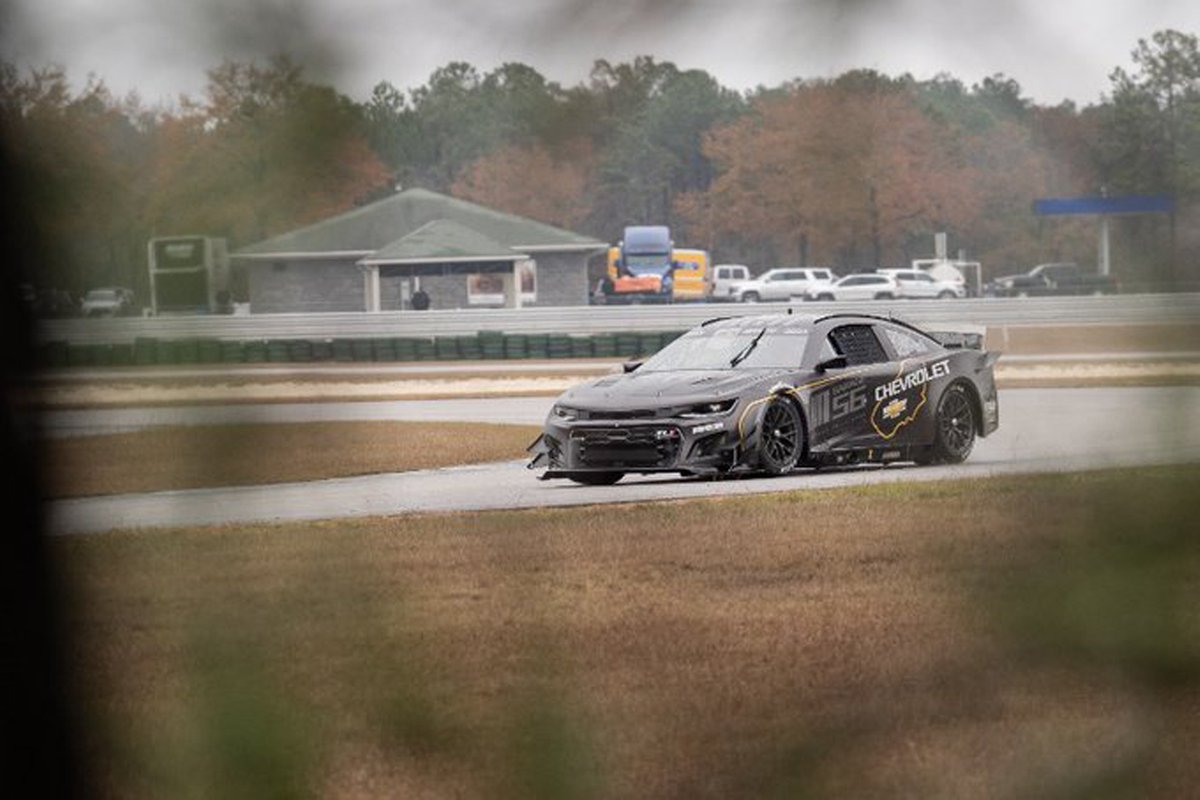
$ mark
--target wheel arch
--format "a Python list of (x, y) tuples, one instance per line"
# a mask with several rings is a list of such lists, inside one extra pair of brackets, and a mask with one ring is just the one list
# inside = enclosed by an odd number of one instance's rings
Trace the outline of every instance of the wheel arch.
[(985, 436), (982, 401), (977, 388), (973, 382), (965, 377), (958, 377), (951, 381), (943, 391), (948, 391), (955, 386), (962, 386), (965, 392), (972, 411), (975, 430), (978, 436)]
[(786, 392), (786, 401), (792, 403), (800, 417), (801, 429), (803, 436), (800, 457), (800, 461), (804, 462), (808, 461), (810, 456), (811, 434), (806, 408), (803, 401), (796, 391)]

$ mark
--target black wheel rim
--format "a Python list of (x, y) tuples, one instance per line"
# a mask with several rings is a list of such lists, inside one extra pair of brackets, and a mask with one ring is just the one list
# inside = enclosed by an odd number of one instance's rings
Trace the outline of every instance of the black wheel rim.
[(763, 415), (762, 446), (764, 456), (775, 466), (784, 466), (793, 460), (798, 451), (799, 435), (798, 425), (794, 415), (786, 408), (777, 403), (770, 406)]
[(942, 441), (947, 451), (954, 455), (962, 455), (969, 451), (973, 445), (975, 434), (972, 409), (967, 399), (962, 392), (957, 390), (948, 392), (942, 402), (941, 412), (938, 422)]

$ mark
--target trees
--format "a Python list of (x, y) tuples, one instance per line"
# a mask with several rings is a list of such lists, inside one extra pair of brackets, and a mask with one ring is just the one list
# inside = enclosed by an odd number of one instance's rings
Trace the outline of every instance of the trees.
[(360, 108), (330, 87), (304, 82), (300, 69), (285, 58), (276, 58), (265, 66), (227, 62), (210, 72), (205, 101), (163, 119), (157, 130), (154, 169), (155, 193), (148, 211), (148, 222), (157, 234), (196, 230), (246, 243), (348, 208), (391, 180), (390, 173), (370, 148)]
[(979, 206), (979, 196), (954, 141), (924, 115), (904, 88), (856, 80), (850, 85), (825, 82), (794, 85), (788, 92), (766, 94), (755, 102), (751, 113), (709, 134), (704, 148), (719, 172), (708, 195), (693, 193), (680, 201), (681, 212), (715, 239), (725, 236), (769, 238), (777, 252), (814, 255), (818, 260), (852, 267), (877, 266), (899, 258), (907, 232), (959, 222)]
[[(1132, 74), (1118, 67), (1111, 75), (1113, 91), (1104, 111), (1099, 152), (1100, 171), (1106, 186), (1118, 193), (1170, 194), (1179, 205), (1186, 205), (1200, 200), (1200, 44), (1196, 36), (1172, 30), (1157, 31), (1150, 40), (1140, 39), (1131, 56), (1137, 68)], [(1177, 280), (1192, 280), (1200, 276), (1195, 267), (1189, 267), (1179, 253), (1176, 213), (1170, 214), (1167, 260), (1172, 268), (1161, 272), (1160, 277), (1172, 276)]]
[(450, 189), (454, 195), (485, 205), (569, 229), (580, 225), (589, 208), (587, 190), (592, 162), (589, 143), (581, 140), (557, 157), (541, 145), (506, 147), (481, 158), (462, 171)]
[(46, 263), (38, 265), (39, 273), (32, 277), (44, 288), (60, 288), (78, 292), (88, 287), (95, 273), (110, 275), (109, 282), (132, 283), (139, 244), (136, 233), (145, 164), (145, 130), (138, 126), (140, 109), (134, 99), (122, 104), (114, 100), (101, 80), (89, 79), (81, 91), (74, 93), (62, 68), (36, 70), (22, 78), (11, 65), (0, 65), (0, 109), (9, 140), (5, 144), (14, 160), (23, 169), (22, 184), (28, 188), (23, 200), (40, 229), (34, 233), (45, 246)]
[(700, 70), (679, 71), (674, 65), (640, 57), (633, 64), (615, 66), (600, 60), (593, 69), (592, 87), (599, 95), (603, 112), (596, 138), (599, 154), (592, 194), (592, 211), (588, 218), (592, 229), (614, 237), (626, 224), (666, 224), (678, 229), (679, 236), (688, 238), (687, 219), (676, 214), (675, 198), (683, 193), (706, 190), (714, 173), (708, 156), (700, 146), (704, 135), (715, 125), (732, 119), (743, 110), (740, 96), (724, 88), (707, 73)]

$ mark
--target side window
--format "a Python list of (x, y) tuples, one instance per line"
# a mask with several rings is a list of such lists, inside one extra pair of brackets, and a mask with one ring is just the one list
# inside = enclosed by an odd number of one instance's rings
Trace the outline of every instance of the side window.
[(887, 362), (889, 358), (872, 329), (871, 325), (845, 325), (830, 331), (829, 338), (837, 353), (846, 357), (849, 366), (856, 366)]
[(898, 357), (902, 359), (920, 356), (932, 352), (934, 348), (933, 343), (914, 333), (903, 329), (886, 326), (879, 326)]

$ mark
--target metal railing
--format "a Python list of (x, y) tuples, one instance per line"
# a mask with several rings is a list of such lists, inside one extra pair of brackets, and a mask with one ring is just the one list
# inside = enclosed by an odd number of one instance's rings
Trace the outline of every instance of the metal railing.
[(515, 309), (473, 309), (403, 312), (178, 316), (42, 320), (38, 335), (43, 342), (67, 342), (73, 344), (128, 344), (140, 338), (242, 340), (301, 339), (364, 339), (384, 337), (466, 336), (480, 332), (585, 334), (684, 330), (713, 317), (788, 312), (817, 315), (853, 312), (896, 315), (915, 324), (1009, 325), (1186, 323), (1200, 321), (1200, 293), (1068, 297), (907, 301), (647, 305), (641, 306), (593, 306)]

